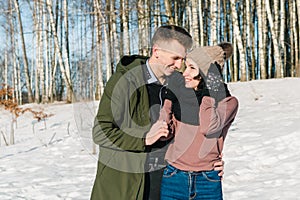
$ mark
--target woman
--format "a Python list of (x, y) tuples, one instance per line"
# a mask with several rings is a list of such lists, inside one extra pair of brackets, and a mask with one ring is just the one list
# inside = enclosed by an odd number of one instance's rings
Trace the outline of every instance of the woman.
[[(174, 140), (168, 148), (165, 158), (168, 164), (164, 172), (161, 185), (161, 200), (178, 199), (182, 200), (187, 199), (205, 199), (222, 200), (222, 191), (221, 178), (218, 174), (218, 171), (213, 171), (213, 164), (220, 160), (224, 142), (227, 132), (235, 117), (238, 109), (238, 100), (230, 95), (226, 85), (222, 80), (221, 69), (225, 60), (221, 60), (216, 58), (209, 59), (214, 53), (214, 51), (223, 51), (218, 55), (222, 55), (227, 52), (219, 46), (216, 48), (206, 49), (208, 47), (196, 48), (187, 55), (186, 64), (186, 68), (183, 74), (185, 82), (185, 89), (181, 89), (174, 92), (177, 98), (171, 98), (165, 101), (164, 107), (161, 113), (168, 112), (172, 109), (173, 113), (174, 136)], [(208, 62), (202, 60), (205, 58)], [(231, 55), (230, 53), (225, 59)], [(164, 114), (163, 117), (168, 116)]]

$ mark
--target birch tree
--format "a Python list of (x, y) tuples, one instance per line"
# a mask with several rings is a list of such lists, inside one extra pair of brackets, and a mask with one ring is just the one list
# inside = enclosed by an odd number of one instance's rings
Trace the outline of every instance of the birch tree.
[[(294, 35), (294, 42), (295, 48), (294, 46), (295, 54), (294, 52), (295, 57), (294, 61), (295, 71), (295, 76), (299, 76), (299, 40), (298, 36), (299, 30), (297, 30), (297, 24), (296, 7), (296, 3), (294, 0), (292, 3), (292, 16), (291, 23), (293, 24), (292, 29), (292, 31)], [(299, 21), (298, 22), (299, 24)], [(282, 76), (283, 78), (283, 75)]]
[(121, 14), (122, 22), (122, 34), (124, 50), (123, 53), (127, 55), (131, 54), (130, 53), (130, 43), (129, 36), (128, 19), (128, 1), (126, 0), (121, 0), (122, 10)]
[(43, 36), (44, 40), (43, 41), (45, 45), (44, 50), (45, 50), (44, 57), (45, 75), (45, 81), (44, 86), (45, 90), (43, 94), (42, 101), (43, 103), (47, 103), (49, 100), (50, 91), (49, 90), (49, 81), (51, 80), (49, 76), (51, 73), (51, 71), (49, 65), (49, 56), (50, 52), (49, 45), (48, 39), (49, 41), (48, 34), (49, 31), (48, 26), (48, 20), (47, 15), (44, 9), (45, 9), (45, 3), (43, 6), (43, 23), (44, 27)]
[[(98, 0), (94, 0), (94, 8), (95, 12), (94, 16), (95, 20), (94, 21), (96, 28), (96, 56), (97, 62), (96, 60), (97, 66), (97, 74), (96, 99), (99, 100), (103, 92), (104, 88), (103, 80), (102, 75), (102, 65), (101, 61), (102, 56), (101, 55), (102, 39), (101, 30), (104, 30), (104, 42), (107, 46), (108, 44), (108, 33), (106, 29), (105, 19), (101, 12), (101, 8), (99, 3)], [(107, 63), (106, 67), (110, 67), (110, 51), (106, 50), (108, 51), (105, 51), (107, 56), (106, 59), (108, 59), (109, 63)]]
[(210, 7), (211, 19), (210, 27), (211, 31), (210, 33), (211, 43), (209, 44), (213, 45), (216, 45), (218, 41), (217, 40), (217, 18), (218, 14), (217, 7), (217, 0), (211, 0), (210, 3), (211, 3)]
[(53, 15), (52, 4), (51, 0), (46, 0), (47, 4), (47, 8), (50, 20), (51, 28), (53, 36), (55, 47), (58, 57), (60, 68), (64, 82), (65, 82), (67, 89), (67, 102), (72, 102), (73, 92), (72, 84), (71, 82), (69, 70), (70, 69), (69, 66), (68, 56), (65, 56), (65, 58), (63, 58), (62, 50), (60, 49), (59, 42), (56, 29)]
[(153, 5), (154, 9), (152, 10), (154, 10), (154, 14), (153, 23), (155, 27), (157, 27), (161, 26), (161, 18), (160, 14), (161, 10), (161, 5), (160, 0), (155, 0)]
[[(246, 81), (246, 69), (245, 56), (245, 52), (242, 41), (240, 31), (238, 24), (238, 19), (236, 9), (235, 0), (230, 0), (231, 4), (232, 17), (233, 29), (234, 37), (237, 43), (238, 48), (239, 52), (240, 59), (238, 60), (240, 61), (239, 65), (241, 73), (241, 81)], [(237, 77), (235, 77), (235, 81), (237, 81)]]
[(199, 0), (192, 0), (191, 3), (192, 11), (191, 15), (192, 19), (191, 24), (191, 29), (192, 29), (191, 31), (192, 37), (195, 43), (195, 45), (196, 47), (200, 45), (199, 34), (200, 36), (199, 31), (199, 27), (198, 12), (200, 12), (200, 10), (198, 10), (198, 5), (197, 7), (198, 1)]
[(203, 19), (202, 4), (201, 0), (198, 0), (198, 4), (199, 20), (199, 40), (200, 46), (204, 46), (204, 32), (203, 34), (204, 28)]
[(257, 6), (258, 30), (258, 50), (259, 62), (261, 78), (264, 79), (267, 77), (265, 65), (265, 57), (264, 44), (263, 25), (264, 27), (263, 20), (263, 14), (262, 3), (261, 1), (257, 1)]
[(285, 39), (285, 31), (286, 27), (285, 20), (286, 20), (285, 15), (285, 0), (280, 0), (280, 20), (279, 18), (280, 24), (280, 30), (279, 37), (280, 49), (281, 59), (282, 57), (283, 69), (285, 73), (286, 71), (286, 64), (287, 64), (286, 60), (286, 56)]
[(273, 19), (271, 11), (270, 6), (269, 0), (267, 0), (265, 1), (266, 5), (266, 8), (269, 24), (270, 25), (271, 33), (273, 44), (275, 57), (276, 73), (276, 78), (281, 78), (283, 77), (283, 73), (281, 60), (279, 50), (279, 45), (278, 41), (277, 34), (275, 31)]
[(139, 42), (139, 53), (142, 55), (149, 55), (149, 35), (150, 28), (149, 19), (150, 21), (149, 11), (150, 7), (149, 9), (147, 2), (146, 4), (146, 0), (138, 0), (137, 8), (138, 14), (138, 24)]
[(9, 15), (9, 24), (10, 40), (11, 52), (13, 52), (11, 55), (11, 59), (12, 63), (13, 73), (11, 79), (13, 86), (14, 90), (13, 95), (12, 93), (14, 99), (16, 99), (18, 103), (18, 87), (17, 89), (18, 83), (17, 71), (16, 60), (16, 43), (15, 36), (14, 21), (14, 17), (11, 0), (9, 0), (8, 3), (8, 8), (10, 12)]
[(14, 3), (18, 19), (20, 37), (21, 39), (21, 43), (23, 54), (23, 59), (24, 71), (25, 75), (26, 83), (28, 98), (29, 103), (32, 103), (33, 101), (32, 91), (31, 86), (31, 79), (29, 75), (28, 59), (27, 54), (25, 41), (24, 37), (23, 26), (22, 19), (20, 14), (19, 5), (19, 0), (14, 0)]
[(171, 5), (170, 1), (168, 0), (164, 0), (165, 8), (165, 12), (168, 19), (168, 24), (174, 24), (174, 17), (172, 16)]
[(111, 57), (115, 59), (112, 59), (111, 66), (107, 68), (107, 79), (112, 75), (114, 63), (118, 62), (120, 59), (120, 52), (119, 50), (121, 45), (117, 33), (117, 18), (116, 13), (117, 11), (115, 7), (115, 0), (111, 0), (110, 3), (110, 19), (109, 23), (111, 27), (110, 32), (110, 37), (111, 35), (110, 41), (111, 47), (110, 47), (112, 55), (114, 55), (115, 56)]

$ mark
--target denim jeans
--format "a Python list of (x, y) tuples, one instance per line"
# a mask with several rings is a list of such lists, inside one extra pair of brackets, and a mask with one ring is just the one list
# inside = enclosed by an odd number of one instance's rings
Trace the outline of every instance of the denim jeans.
[(176, 168), (168, 164), (164, 171), (162, 180), (161, 185), (161, 200), (222, 200), (222, 190), (221, 177), (218, 176), (219, 171), (211, 171), (195, 172), (183, 171)]

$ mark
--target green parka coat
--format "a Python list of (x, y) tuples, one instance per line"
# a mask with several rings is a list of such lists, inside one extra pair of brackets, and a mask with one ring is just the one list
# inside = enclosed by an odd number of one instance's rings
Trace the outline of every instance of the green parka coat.
[(92, 193), (91, 199), (96, 200), (143, 200), (145, 179), (144, 172), (144, 166), (146, 157), (145, 134), (150, 130), (149, 100), (143, 70), (146, 63), (147, 57), (135, 56), (124, 56), (117, 65), (116, 72), (112, 75), (107, 84), (100, 102), (97, 115), (95, 119), (93, 130), (93, 139), (95, 143), (99, 145), (99, 156), (97, 173)]

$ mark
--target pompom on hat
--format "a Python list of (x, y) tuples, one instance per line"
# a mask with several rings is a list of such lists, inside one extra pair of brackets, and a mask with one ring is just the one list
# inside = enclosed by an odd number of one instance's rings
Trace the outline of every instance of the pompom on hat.
[(213, 46), (206, 46), (198, 47), (194, 49), (188, 53), (186, 58), (188, 59), (192, 59), (197, 65), (200, 69), (201, 73), (205, 76), (206, 76), (211, 63), (216, 63), (220, 66), (222, 71), (226, 60), (230, 58), (233, 52), (233, 48), (231, 43), (226, 42), (222, 42), (217, 45)]

